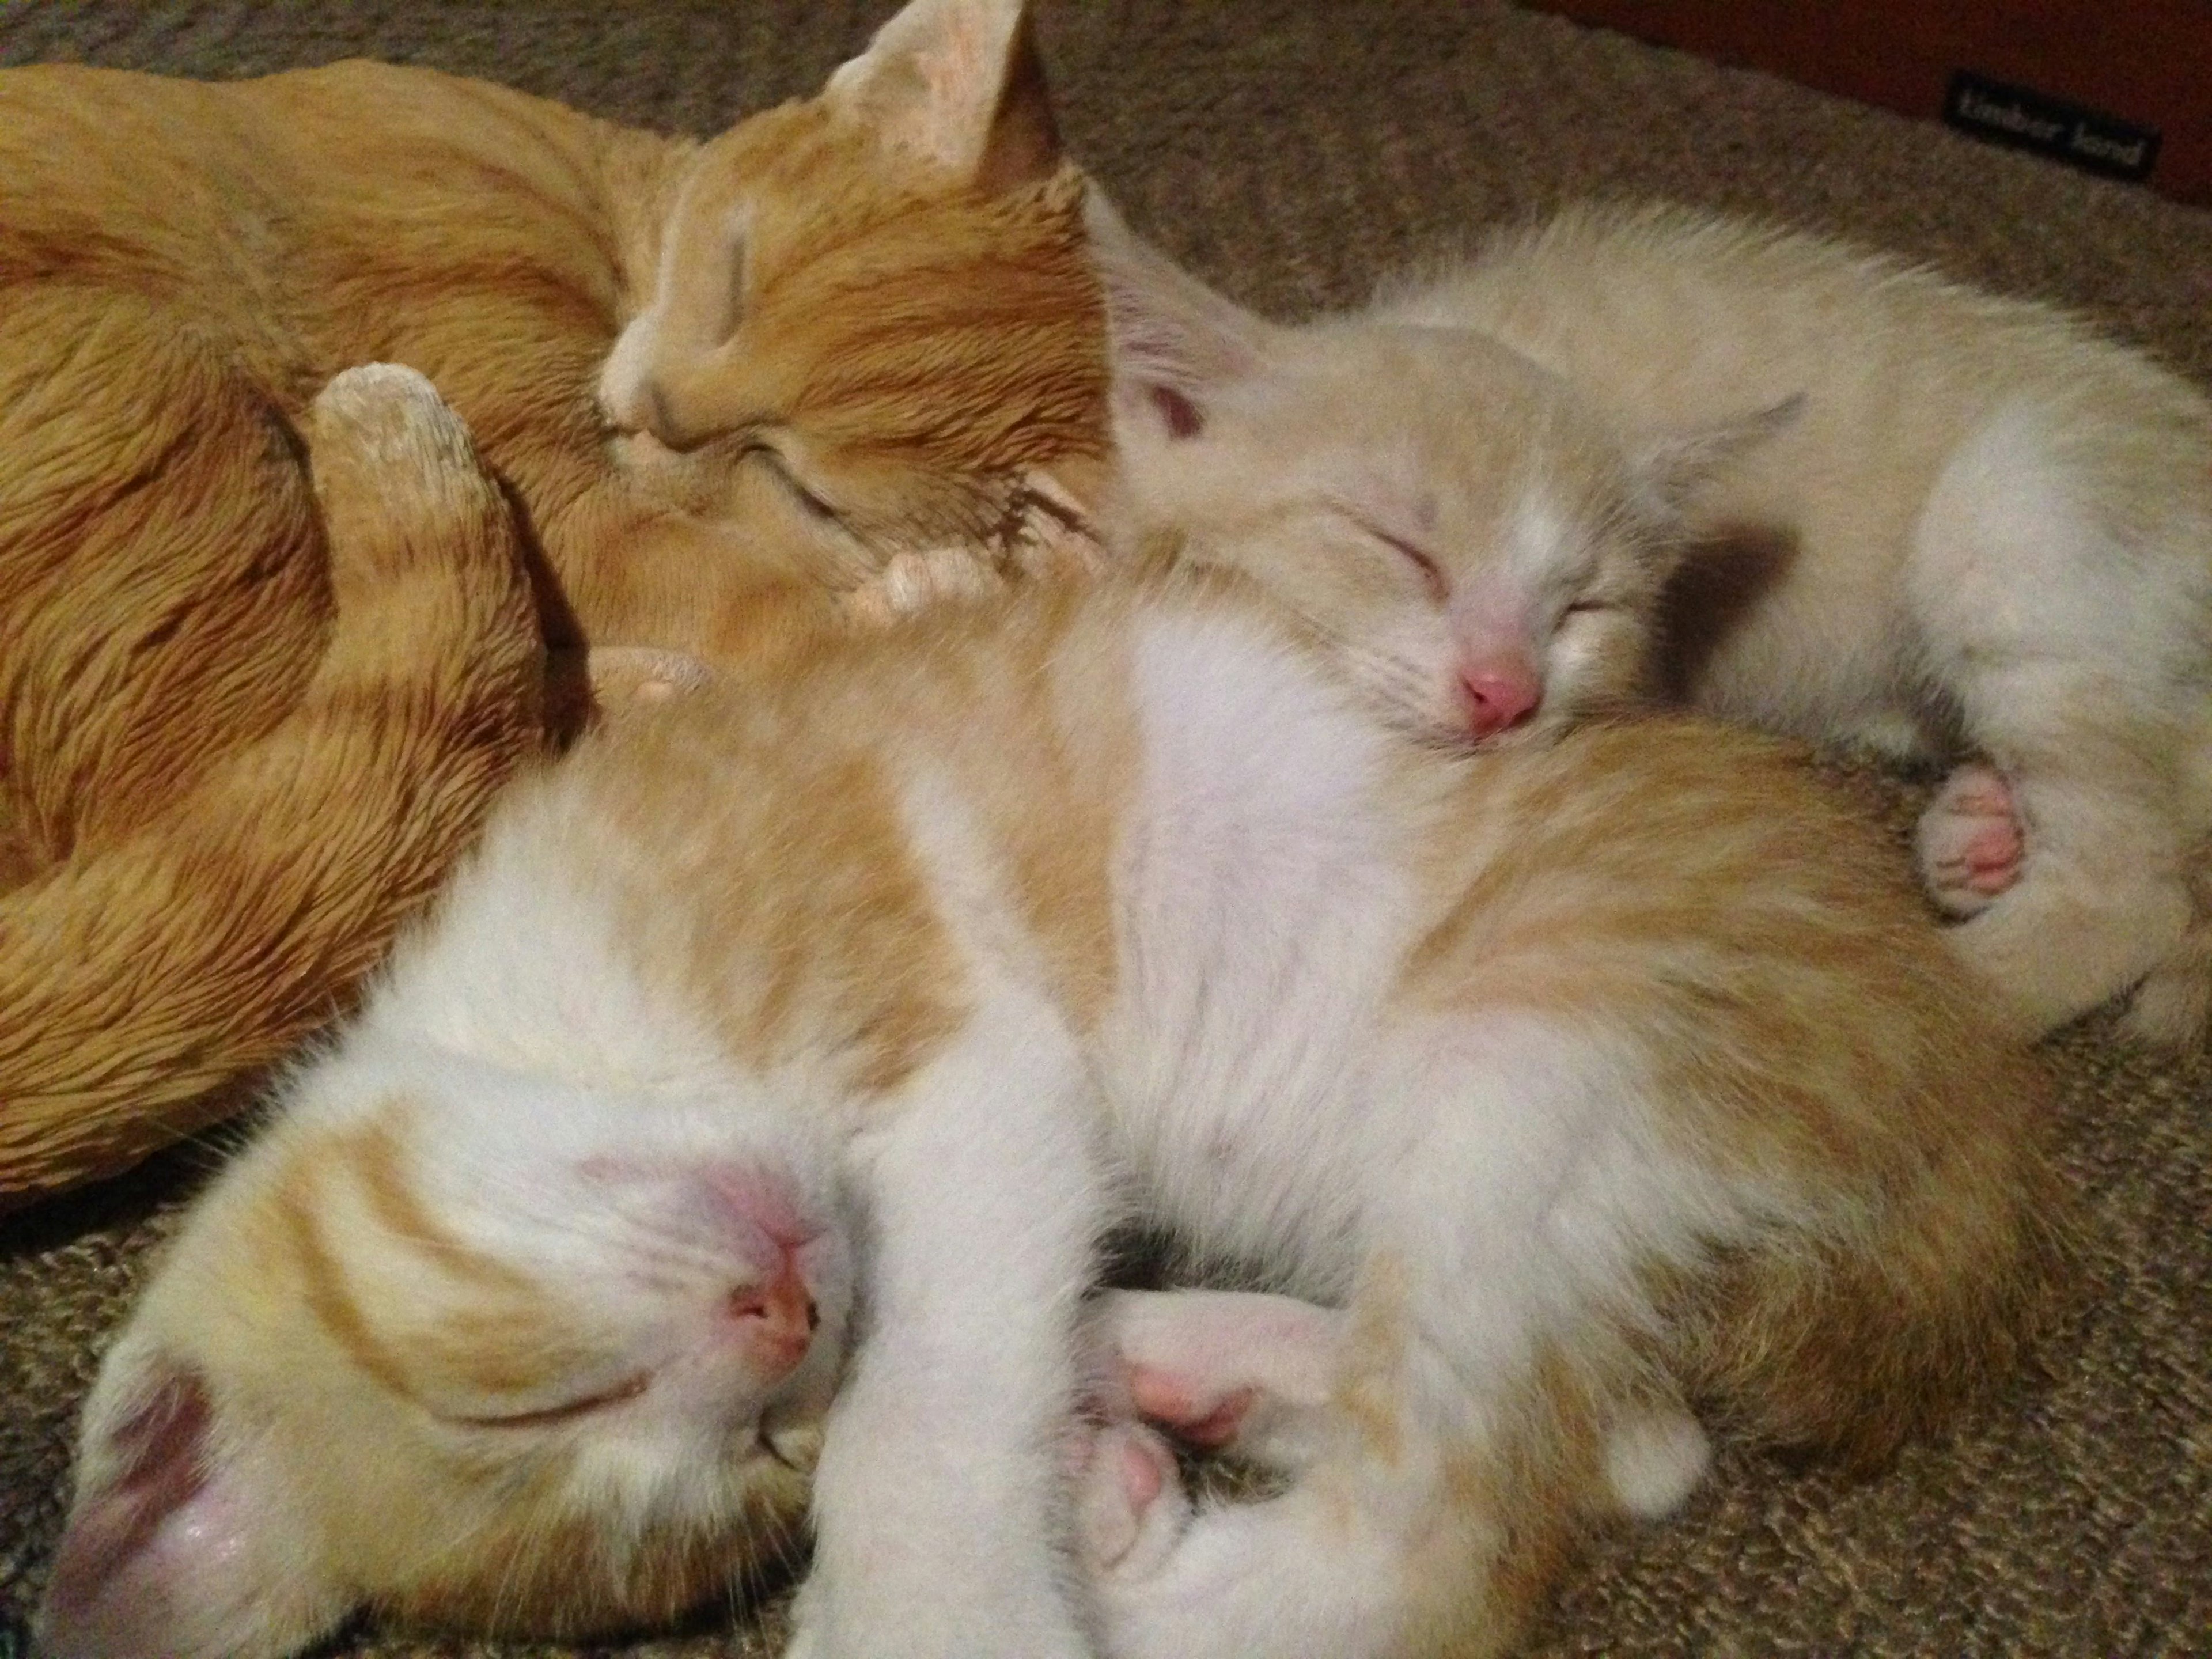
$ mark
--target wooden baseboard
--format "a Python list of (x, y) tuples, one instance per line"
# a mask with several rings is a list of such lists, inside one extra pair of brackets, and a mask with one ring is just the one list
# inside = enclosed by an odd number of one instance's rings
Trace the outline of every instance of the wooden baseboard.
[[(1819, 88), (1951, 125), (2124, 177), (2130, 157), (2150, 160), (2148, 185), (2177, 199), (2212, 206), (2212, 0), (1523, 0), (1524, 3), (1728, 64), (1770, 71)], [(1960, 71), (2010, 91), (1959, 93)], [(2136, 143), (2144, 131), (2157, 135), (2150, 147)]]

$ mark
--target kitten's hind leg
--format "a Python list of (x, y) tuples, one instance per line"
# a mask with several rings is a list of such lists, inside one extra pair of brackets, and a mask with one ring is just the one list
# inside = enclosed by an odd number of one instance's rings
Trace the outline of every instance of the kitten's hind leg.
[(2094, 729), (2049, 734), (1984, 727), (1975, 734), (2004, 769), (2025, 842), (2015, 879), (1948, 934), (1956, 950), (2009, 998), (2030, 1033), (2047, 1031), (2142, 984), (2144, 993), (2130, 1016), (2138, 1035), (2155, 1042), (2191, 1040), (2201, 1027), (2205, 988), (2202, 921), (2191, 895), (2178, 793), (2154, 740), (2130, 741), (2126, 734)]
[(1164, 1292), (1114, 1291), (1096, 1298), (1086, 1322), (1086, 1341), (1093, 1353), (1093, 1393), (1107, 1419), (1083, 1431), (1077, 1462), (1077, 1522), (1085, 1562), (1092, 1571), (1139, 1575), (1156, 1570), (1174, 1547), (1194, 1511), (1170, 1444), (1151, 1424), (1162, 1425), (1188, 1445), (1231, 1454), (1275, 1471), (1296, 1472), (1319, 1453), (1318, 1429), (1328, 1400), (1346, 1317), (1340, 1312), (1284, 1296), (1197, 1290)]
[(2026, 399), (1999, 410), (1947, 460), (1916, 527), (1907, 581), (1927, 674), (1954, 707), (1962, 734), (2001, 774), (2023, 844), (2014, 881), (2003, 886), (2003, 836), (1995, 795), (1971, 774), (1948, 786), (1921, 843), (1940, 903), (1971, 916), (1951, 934), (1957, 950), (2011, 999), (2024, 1030), (2040, 1034), (2155, 978), (2134, 1020), (2142, 1034), (2171, 1041), (2192, 1035), (2203, 1004), (2188, 860), (2202, 819), (2186, 775), (2201, 738), (2200, 691), (2189, 665), (2202, 661), (2201, 514), (2187, 503), (2201, 485), (2174, 483), (2172, 455), (2066, 422), (2039, 403)]
[(1953, 770), (1922, 815), (1916, 831), (1916, 854), (1923, 879), (1935, 902), (1948, 913), (1962, 917), (1979, 913), (2017, 881), (2026, 845), (2010, 790), (2002, 775), (1989, 766), (1968, 763)]
[[(1572, 1522), (1564, 1483), (1547, 1471), (1547, 1401), (1512, 1388), (1480, 1400), (1466, 1393), (1459, 1358), (1436, 1350), (1389, 1310), (1355, 1312), (1330, 1376), (1326, 1404), (1310, 1413), (1306, 1464), (1287, 1491), (1259, 1502), (1214, 1504), (1186, 1514), (1178, 1492), (1164, 1520), (1139, 1507), (1122, 1554), (1093, 1567), (1109, 1652), (1117, 1659), (1289, 1659), (1326, 1653), (1333, 1659), (1389, 1659), (1413, 1650), (1492, 1655), (1509, 1645), (1545, 1576), (1540, 1565), (1564, 1545)], [(1506, 1436), (1535, 1454), (1508, 1451)]]
[(1285, 1296), (1200, 1290), (1161, 1292), (1115, 1291), (1099, 1297), (1092, 1313), (1092, 1331), (1110, 1366), (1109, 1407), (1162, 1425), (1178, 1438), (1205, 1450), (1225, 1450), (1277, 1469), (1295, 1470), (1311, 1450), (1299, 1430), (1304, 1418), (1326, 1405), (1346, 1324), (1343, 1313)]

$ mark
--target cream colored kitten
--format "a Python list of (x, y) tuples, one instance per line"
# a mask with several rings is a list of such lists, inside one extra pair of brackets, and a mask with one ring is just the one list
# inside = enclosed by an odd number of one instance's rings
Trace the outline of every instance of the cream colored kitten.
[(1156, 558), (1243, 572), (1285, 600), (1332, 647), (1381, 714), (1415, 732), (1451, 743), (1515, 741), (1651, 700), (1650, 622), (1689, 540), (1685, 507), (1711, 475), (1795, 419), (1797, 401), (1650, 434), (1631, 434), (1556, 374), (1468, 328), (1413, 325), (1358, 313), (1294, 327), (1277, 326), (1223, 300), (1133, 236), (1095, 189), (1086, 210), (1107, 298), (1115, 361), (1115, 441), (1124, 465), (1115, 509), (1125, 535)]
[[(1178, 575), (930, 617), (872, 645), (830, 641), (783, 678), (643, 705), (507, 799), (477, 856), (337, 1042), (288, 1084), (271, 1127), (209, 1193), (102, 1369), (43, 1633), (60, 1659), (279, 1654), (366, 1600), (397, 1613), (502, 1628), (599, 1629), (710, 1597), (747, 1529), (775, 1522), (831, 1376), (793, 1659), (1225, 1659), (1491, 1651), (1507, 1644), (1588, 1515), (1666, 1507), (1703, 1466), (1689, 1404), (1759, 1437), (1876, 1458), (2007, 1363), (2039, 1300), (2054, 1193), (2033, 1145), (2041, 1089), (1997, 1034), (1881, 842), (1769, 739), (1686, 721), (1589, 725), (1554, 744), (1469, 754), (1408, 740), (1281, 610), (1237, 580)], [(1202, 1256), (1253, 1264), (1311, 1302), (1115, 1299), (1097, 1327), (1117, 1359), (1104, 1422), (1079, 1429), (1079, 1313), (1103, 1228), (1132, 1213), (1174, 1229)], [(1145, 1414), (1288, 1465), (1289, 1491), (1262, 1504), (1192, 1514)], [(1282, 521), (1285, 557), (1313, 551), (1312, 523)]]
[[(1497, 468), (1491, 442), (1462, 410), (1490, 395), (1489, 379), (1449, 360), (1437, 331), (1479, 331), (1565, 378), (1632, 455), (1689, 443), (1707, 462), (1672, 496), (1674, 553), (1690, 562), (1668, 593), (1539, 513), (1503, 538), (1392, 520), (1385, 540), (1413, 539), (1439, 573), (1431, 607), (1395, 603), (1387, 622), (1362, 620), (1363, 638), (1402, 664), (1408, 710), (1440, 721), (1433, 681), (1496, 685), (1498, 717), (1473, 722), (1478, 738), (1547, 708), (1579, 714), (1592, 606), (1620, 653), (1664, 627), (1668, 678), (1697, 707), (1772, 728), (1954, 768), (1920, 827), (1922, 872), (1936, 902), (1966, 920), (1951, 937), (2039, 1032), (2132, 988), (2130, 1024), (2144, 1036), (2179, 1042), (2201, 1030), (2212, 988), (2212, 941), (2197, 895), (2212, 800), (2212, 405), (2181, 380), (2056, 310), (1984, 295), (1836, 243), (1667, 210), (1572, 211), (1351, 317), (1280, 330), (1237, 311), (1138, 245), (1101, 204), (1093, 210), (1128, 379), (1121, 401), (1139, 489), (1165, 491), (1170, 514), (1212, 468), (1241, 488), (1251, 475), (1250, 441), (1275, 441), (1281, 428), (1249, 405), (1253, 368), (1335, 356), (1336, 420), (1357, 424), (1362, 404), (1437, 403), (1425, 453), (1402, 456), (1394, 489), (1408, 502)], [(1376, 581), (1374, 552), (1347, 544), (1345, 580)], [(1180, 404), (1142, 419), (1146, 386)]]

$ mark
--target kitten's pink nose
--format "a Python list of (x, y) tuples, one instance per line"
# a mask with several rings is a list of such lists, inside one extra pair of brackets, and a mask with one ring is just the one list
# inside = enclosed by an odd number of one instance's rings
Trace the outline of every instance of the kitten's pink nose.
[(820, 1322), (819, 1310), (791, 1252), (786, 1249), (774, 1274), (763, 1282), (732, 1291), (727, 1299), (727, 1310), (761, 1369), (773, 1378), (794, 1369), (805, 1357)]
[(1468, 701), (1468, 720), (1474, 737), (1479, 741), (1520, 724), (1540, 705), (1542, 684), (1534, 664), (1524, 654), (1490, 656), (1462, 668), (1461, 680)]

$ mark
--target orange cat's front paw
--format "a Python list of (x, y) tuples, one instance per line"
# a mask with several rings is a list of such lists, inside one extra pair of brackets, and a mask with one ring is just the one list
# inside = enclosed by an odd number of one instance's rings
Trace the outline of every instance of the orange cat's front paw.
[(713, 684), (717, 676), (702, 659), (684, 652), (650, 647), (605, 646), (589, 648), (586, 659), (586, 672), (593, 703), (605, 714), (624, 708), (655, 705)]
[(402, 674), (421, 674), (437, 688), (437, 708), (457, 713), (474, 733), (497, 732), (495, 746), (507, 749), (538, 722), (544, 648), (515, 519), (501, 487), (482, 464), (465, 425), (422, 374), (402, 366), (380, 362), (356, 368), (335, 376), (315, 398), (303, 422), (313, 488), (323, 521), (336, 622), (321, 671), (333, 683), (383, 688)]
[(1952, 771), (1921, 817), (1917, 834), (1917, 859), (1926, 886), (1937, 904), (1954, 915), (1971, 915), (1984, 908), (2018, 881), (2026, 842), (2010, 788), (2001, 774), (1987, 765), (1963, 765)]

